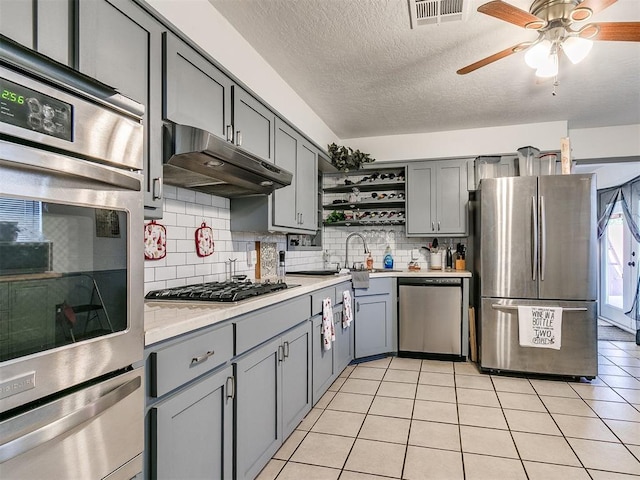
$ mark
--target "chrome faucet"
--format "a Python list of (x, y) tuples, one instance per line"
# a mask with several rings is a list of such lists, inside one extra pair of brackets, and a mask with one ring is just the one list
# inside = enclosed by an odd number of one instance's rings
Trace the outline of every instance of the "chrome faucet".
[(353, 236), (357, 236), (361, 238), (363, 242), (364, 246), (364, 253), (370, 253), (370, 250), (369, 250), (365, 239), (364, 236), (357, 232), (352, 232), (346, 237), (345, 246), (345, 268), (349, 268), (348, 258), (349, 246), (349, 241)]

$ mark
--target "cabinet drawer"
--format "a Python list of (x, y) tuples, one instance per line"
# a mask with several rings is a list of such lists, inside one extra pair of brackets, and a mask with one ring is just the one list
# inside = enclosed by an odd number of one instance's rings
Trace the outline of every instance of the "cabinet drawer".
[(350, 281), (349, 282), (345, 282), (340, 284), (335, 287), (336, 292), (335, 305), (339, 305), (343, 304), (343, 292), (346, 290), (352, 291), (351, 292), (353, 298), (352, 284)]
[(379, 278), (377, 279), (371, 279), (369, 288), (363, 289), (358, 288), (354, 289), (354, 296), (357, 297), (370, 295), (389, 294), (393, 292), (395, 279), (391, 278)]
[(298, 298), (261, 310), (257, 313), (253, 314), (249, 314), (235, 322), (235, 338), (236, 343), (235, 354), (239, 355), (264, 342), (280, 334), (302, 322), (310, 318), (309, 311), (309, 297), (305, 295)]
[(332, 287), (327, 287), (312, 293), (311, 298), (311, 316), (322, 313), (323, 305), (323, 299), (330, 298), (333, 306), (336, 302), (336, 289), (333, 285)]
[(233, 355), (233, 325), (227, 325), (154, 351), (150, 356), (151, 365), (150, 394), (154, 397), (159, 397), (181, 385), (207, 372), (212, 370), (230, 360)]

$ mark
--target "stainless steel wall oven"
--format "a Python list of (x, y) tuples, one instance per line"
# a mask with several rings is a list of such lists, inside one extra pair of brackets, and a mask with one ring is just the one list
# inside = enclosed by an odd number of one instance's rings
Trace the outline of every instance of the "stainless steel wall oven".
[(142, 470), (143, 429), (143, 399), (142, 362), (143, 346), (142, 171), (142, 107), (106, 86), (21, 47), (0, 35), (0, 478), (131, 478)]

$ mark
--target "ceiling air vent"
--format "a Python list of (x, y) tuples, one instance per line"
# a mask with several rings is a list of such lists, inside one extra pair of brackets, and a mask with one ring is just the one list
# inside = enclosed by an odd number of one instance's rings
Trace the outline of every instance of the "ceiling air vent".
[(451, 21), (459, 21), (465, 19), (465, 11), (470, 0), (409, 0), (409, 5), (411, 21), (411, 28), (415, 28), (419, 26), (435, 24)]

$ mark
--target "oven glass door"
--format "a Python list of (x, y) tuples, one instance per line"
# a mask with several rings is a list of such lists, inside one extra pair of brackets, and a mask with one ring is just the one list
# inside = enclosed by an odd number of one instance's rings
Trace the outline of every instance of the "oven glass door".
[(0, 362), (123, 331), (127, 328), (127, 245), (128, 213), (123, 210), (105, 209), (29, 199), (0, 197)]

